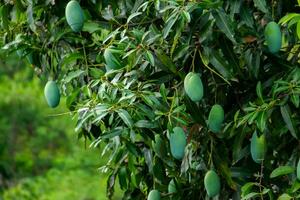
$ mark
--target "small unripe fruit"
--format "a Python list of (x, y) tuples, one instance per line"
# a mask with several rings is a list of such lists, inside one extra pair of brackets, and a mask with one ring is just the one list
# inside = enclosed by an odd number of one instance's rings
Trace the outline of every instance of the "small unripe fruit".
[(217, 133), (221, 131), (223, 120), (224, 122), (224, 111), (221, 105), (216, 104), (211, 108), (208, 119), (208, 124), (209, 128), (212, 132)]
[(60, 94), (59, 89), (55, 81), (48, 81), (44, 89), (44, 93), (46, 100), (48, 104), (51, 108), (54, 108), (58, 106), (60, 101)]
[(250, 149), (252, 158), (254, 162), (258, 163), (258, 164), (262, 162), (264, 158), (266, 150), (266, 144), (265, 137), (266, 136), (262, 135), (259, 137), (258, 138), (256, 131), (251, 138), (251, 142)]
[(216, 173), (215, 171), (211, 170), (207, 172), (204, 179), (204, 185), (207, 193), (209, 197), (213, 197), (219, 194), (221, 186), (220, 182), (220, 178), (219, 177)]
[(170, 143), (171, 153), (174, 158), (180, 160), (184, 157), (185, 148), (187, 143), (186, 138), (184, 131), (181, 127), (176, 127), (173, 129), (173, 133), (170, 134)]
[(147, 200), (160, 200), (161, 198), (160, 194), (158, 190), (154, 190), (150, 191), (150, 192), (148, 196)]
[(269, 22), (266, 27), (265, 30), (265, 38), (270, 52), (272, 53), (276, 53), (280, 50), (282, 43), (282, 36), (280, 28), (278, 24), (274, 22)]
[(73, 0), (72, 0), (67, 4), (65, 12), (67, 22), (71, 28), (74, 32), (79, 32), (82, 30), (84, 22), (84, 15), (80, 5), (77, 1)]
[(184, 80), (184, 88), (186, 93), (192, 101), (196, 102), (200, 101), (203, 97), (203, 85), (201, 79), (199, 75), (193, 72), (191, 72), (187, 74)]

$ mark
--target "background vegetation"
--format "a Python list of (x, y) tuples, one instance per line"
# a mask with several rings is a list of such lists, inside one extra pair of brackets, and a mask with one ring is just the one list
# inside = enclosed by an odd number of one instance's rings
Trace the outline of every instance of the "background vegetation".
[[(32, 69), (28, 63), (20, 61), (15, 55), (1, 60), (0, 69), (0, 94), (1, 92), (0, 104), (0, 199), (9, 200), (32, 200), (36, 199), (41, 200), (66, 200), (70, 199), (93, 200), (100, 200), (105, 199), (106, 178), (106, 174), (101, 174), (98, 168), (106, 162), (107, 158), (100, 155), (99, 149), (92, 149), (82, 140), (77, 140), (74, 130), (74, 123), (69, 114), (61, 114), (67, 111), (64, 105), (64, 98), (62, 105), (54, 110), (49, 109), (44, 99), (42, 83), (38, 78), (34, 76)], [(114, 199), (120, 199), (117, 193)]]

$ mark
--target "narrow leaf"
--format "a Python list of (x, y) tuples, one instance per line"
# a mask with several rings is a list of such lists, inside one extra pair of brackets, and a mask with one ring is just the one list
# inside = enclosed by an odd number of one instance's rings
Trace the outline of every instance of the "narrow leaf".
[(123, 109), (121, 109), (117, 111), (120, 117), (127, 126), (131, 128), (133, 126), (133, 122), (131, 117), (127, 111)]
[(270, 178), (274, 178), (276, 177), (285, 175), (293, 173), (295, 170), (295, 168), (290, 166), (281, 166), (273, 170), (271, 174), (270, 173)]
[(226, 14), (224, 11), (219, 9), (219, 10), (216, 11), (218, 12), (214, 12), (213, 15), (216, 20), (216, 24), (221, 31), (233, 42), (236, 43), (234, 36), (235, 34), (233, 28), (233, 23), (230, 18)]
[(281, 106), (280, 108), (283, 119), (286, 124), (287, 127), (291, 133), (293, 137), (296, 137), (294, 138), (298, 139), (296, 131), (293, 120), (292, 119), (290, 109), (288, 105), (284, 105), (286, 106)]
[(269, 12), (268, 11), (265, 0), (253, 0), (256, 7), (260, 10), (265, 13)]

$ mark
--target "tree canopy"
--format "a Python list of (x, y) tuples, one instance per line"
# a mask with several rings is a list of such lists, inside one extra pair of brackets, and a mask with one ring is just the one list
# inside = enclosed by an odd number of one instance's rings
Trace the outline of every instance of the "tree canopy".
[[(226, 1), (218, 0), (101, 0), (78, 1), (79, 7), (66, 13), (66, 7), (69, 1), (5, 0), (0, 9), (1, 27), (0, 56), (4, 58), (17, 53), (21, 59), (27, 58), (38, 76), (45, 81), (54, 80), (59, 85), (60, 93), (68, 98), (66, 104), (77, 123), (75, 129), (80, 137), (90, 140), (90, 147), (105, 145), (103, 153), (110, 153), (110, 160), (101, 170), (109, 173), (107, 184), (107, 197), (111, 198), (117, 180), (124, 191), (124, 199), (156, 199), (160, 196), (164, 199), (203, 199), (219, 195), (220, 199), (240, 198), (295, 199), (300, 197), (298, 175), (300, 179), (299, 150), (299, 105), (300, 83), (299, 52), (300, 24), (299, 5), (292, 1), (276, 0), (255, 0), (251, 1), (235, 0)], [(81, 26), (75, 22), (85, 21)]]

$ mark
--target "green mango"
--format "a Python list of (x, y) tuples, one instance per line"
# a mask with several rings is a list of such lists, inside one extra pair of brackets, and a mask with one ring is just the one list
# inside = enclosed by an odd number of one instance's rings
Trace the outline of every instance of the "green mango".
[(155, 137), (155, 141), (152, 141), (152, 147), (154, 151), (158, 156), (158, 157), (163, 158), (164, 158), (164, 155), (165, 157), (167, 150), (166, 152), (166, 147), (164, 143), (164, 142), (159, 134), (156, 134)]
[(106, 65), (109, 69), (115, 69), (113, 70), (119, 69), (123, 67), (123, 65), (120, 58), (120, 50), (118, 50), (112, 47), (105, 49), (104, 53), (104, 57)]
[(67, 22), (71, 28), (74, 32), (79, 32), (82, 30), (84, 23), (84, 15), (80, 5), (77, 1), (73, 0), (71, 0), (67, 5), (65, 10), (65, 14)]
[(280, 28), (278, 24), (274, 22), (269, 22), (265, 28), (265, 33), (264, 31), (266, 41), (267, 43), (268, 48), (271, 53), (277, 53), (281, 49), (282, 41), (282, 36)]
[(259, 137), (258, 137), (256, 132), (255, 131), (251, 139), (251, 143), (250, 148), (251, 154), (253, 161), (259, 164), (260, 163), (261, 163), (264, 158), (266, 150), (266, 142), (265, 137), (266, 136), (262, 135)]
[(184, 88), (186, 93), (192, 101), (196, 102), (200, 101), (203, 97), (203, 85), (201, 79), (199, 75), (193, 72), (191, 72), (187, 74), (184, 80)]
[(176, 193), (177, 192), (176, 185), (174, 179), (173, 179), (169, 182), (168, 187), (168, 193)]
[(51, 108), (54, 108), (58, 106), (60, 101), (60, 94), (59, 89), (55, 81), (48, 81), (44, 89), (44, 93), (46, 100), (48, 104)]
[(210, 130), (215, 133), (219, 133), (221, 131), (223, 120), (224, 122), (224, 111), (221, 105), (215, 104), (211, 109), (209, 114), (208, 121), (208, 125)]
[(296, 176), (297, 174), (297, 179), (300, 180), (300, 158), (297, 165)]
[(160, 192), (157, 190), (153, 190), (149, 192), (151, 193), (148, 194), (148, 196), (147, 200), (160, 200), (161, 199)]
[(213, 197), (219, 194), (221, 186), (220, 181), (220, 179), (216, 172), (212, 170), (211, 170), (207, 172), (204, 179), (204, 184), (207, 194), (209, 197)]
[(186, 138), (184, 131), (181, 127), (176, 127), (173, 129), (173, 133), (170, 134), (170, 139), (169, 137), (170, 143), (171, 153), (174, 158), (180, 160), (184, 157), (184, 153), (185, 149), (187, 143)]

